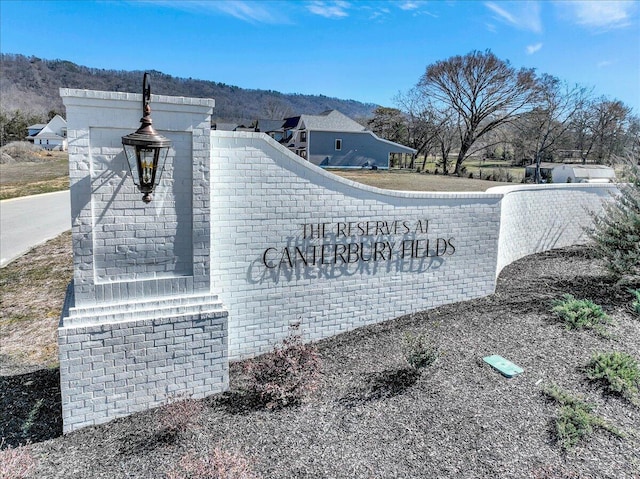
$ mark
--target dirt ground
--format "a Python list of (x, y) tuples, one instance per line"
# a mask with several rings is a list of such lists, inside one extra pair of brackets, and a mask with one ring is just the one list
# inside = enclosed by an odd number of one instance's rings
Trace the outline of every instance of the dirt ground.
[[(620, 289), (605, 275), (603, 267), (585, 248), (571, 248), (527, 257), (507, 267), (500, 275), (495, 295), (409, 315), (335, 336), (317, 343), (323, 364), (321, 386), (299, 406), (271, 411), (250, 401), (241, 362), (231, 365), (231, 391), (199, 401), (192, 411), (194, 424), (170, 435), (163, 425), (168, 413), (165, 406), (62, 436), (58, 371), (48, 356), (25, 354), (12, 364), (3, 355), (0, 382), (0, 433), (8, 447), (30, 441), (29, 450), (37, 463), (32, 478), (162, 478), (187, 453), (204, 458), (217, 448), (249, 462), (257, 478), (547, 478), (637, 479), (640, 475), (640, 409), (625, 398), (606, 393), (599, 384), (585, 379), (584, 367), (592, 353), (600, 351), (625, 351), (640, 359), (640, 320), (628, 309), (631, 299), (626, 289)], [(588, 439), (566, 452), (557, 443), (553, 425), (560, 407), (541, 393), (542, 388), (553, 383), (595, 405), (595, 413), (626, 433), (623, 439), (596, 428)], [(550, 312), (551, 302), (566, 293), (596, 301), (614, 319), (608, 339), (589, 331), (567, 331)], [(30, 319), (11, 321), (11, 334), (32, 330), (22, 341), (11, 340), (31, 352), (34, 342), (55, 351), (54, 338), (47, 330), (57, 325), (57, 318), (47, 316), (60, 305), (62, 281), (67, 265), (53, 273), (61, 277), (60, 284), (31, 293), (42, 300)], [(406, 334), (427, 334), (437, 351), (437, 361), (417, 375), (408, 368), (400, 347)], [(55, 264), (70, 265), (67, 237), (26, 256), (20, 268), (59, 256), (68, 258)], [(482, 357), (498, 353), (525, 369), (522, 375), (508, 380), (482, 362)], [(3, 297), (2, 320), (12, 316)]]

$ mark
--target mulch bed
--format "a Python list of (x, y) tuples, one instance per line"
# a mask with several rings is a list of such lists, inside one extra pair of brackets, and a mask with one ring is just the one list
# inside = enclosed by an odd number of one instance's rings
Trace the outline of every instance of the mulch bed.
[[(321, 387), (298, 406), (272, 410), (257, 406), (243, 390), (246, 380), (241, 363), (231, 364), (231, 391), (202, 400), (197, 423), (171, 434), (161, 427), (163, 407), (60, 436), (60, 398), (56, 383), (57, 370), (39, 370), (29, 374), (0, 378), (0, 433), (10, 445), (30, 440), (38, 464), (33, 478), (159, 478), (186, 453), (206, 455), (216, 447), (247, 459), (259, 478), (640, 478), (640, 409), (622, 397), (606, 394), (598, 384), (587, 381), (582, 369), (595, 351), (623, 350), (640, 359), (640, 321), (629, 311), (630, 295), (607, 278), (601, 264), (583, 248), (570, 248), (527, 257), (507, 267), (500, 275), (495, 295), (422, 312), (345, 333), (317, 343), (323, 362)], [(590, 438), (566, 453), (556, 441), (553, 425), (559, 406), (541, 393), (543, 387), (554, 383), (596, 405), (595, 412), (628, 434), (622, 439), (597, 429)], [(608, 339), (589, 331), (566, 331), (550, 312), (551, 301), (566, 293), (596, 301), (614, 320)], [(438, 360), (418, 374), (409, 369), (401, 350), (406, 333), (428, 333), (438, 350)], [(500, 354), (524, 368), (524, 374), (508, 380), (482, 362), (482, 356)], [(31, 413), (32, 425), (23, 426)]]

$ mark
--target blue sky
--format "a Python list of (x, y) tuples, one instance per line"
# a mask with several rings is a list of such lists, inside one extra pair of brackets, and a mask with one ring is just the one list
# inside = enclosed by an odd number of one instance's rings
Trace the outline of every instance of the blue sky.
[(621, 100), (640, 114), (640, 1), (416, 1), (225, 1), (221, 0), (71, 1), (28, 1), (0, 0), (0, 51), (64, 60), (96, 68), (131, 70), (155, 69), (174, 76), (217, 81), (246, 88), (267, 89), (288, 93), (318, 94), (394, 106), (393, 96), (414, 86), (429, 64), (459, 54), (488, 49), (517, 67), (529, 67), (594, 89), (594, 94)]

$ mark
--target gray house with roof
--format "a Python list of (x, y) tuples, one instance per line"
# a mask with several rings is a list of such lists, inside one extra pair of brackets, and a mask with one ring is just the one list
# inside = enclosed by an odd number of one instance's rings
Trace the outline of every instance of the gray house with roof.
[(314, 164), (324, 168), (360, 168), (385, 169), (389, 168), (391, 154), (404, 154), (411, 155), (415, 154), (416, 150), (381, 138), (361, 125), (336, 110), (330, 110), (317, 115), (302, 115), (285, 119), (280, 129), (266, 132), (296, 153)]

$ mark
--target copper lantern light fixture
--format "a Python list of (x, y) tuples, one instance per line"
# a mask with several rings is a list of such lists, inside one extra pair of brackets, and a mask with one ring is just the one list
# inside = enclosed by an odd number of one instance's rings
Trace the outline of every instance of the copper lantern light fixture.
[[(171, 140), (156, 132), (152, 125), (150, 102), (151, 90), (148, 73), (144, 73), (142, 98), (143, 116), (140, 121), (141, 125), (137, 131), (122, 137), (122, 142), (127, 160), (127, 164), (132, 175), (134, 183), (143, 195), (142, 200), (148, 204), (152, 199), (152, 194), (155, 187), (159, 183), (169, 150), (171, 146)], [(136, 169), (132, 167), (135, 161)], [(160, 172), (158, 169), (161, 163)]]

